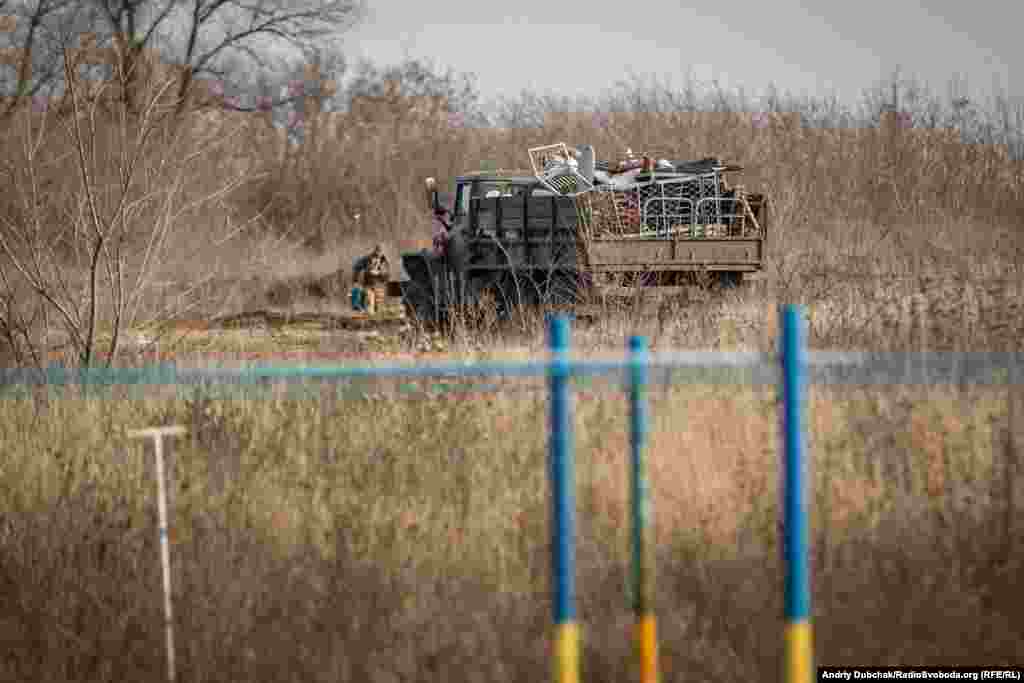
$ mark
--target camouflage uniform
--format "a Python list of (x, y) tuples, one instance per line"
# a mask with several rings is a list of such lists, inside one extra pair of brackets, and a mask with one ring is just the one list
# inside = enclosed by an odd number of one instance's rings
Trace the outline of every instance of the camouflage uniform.
[(382, 245), (378, 244), (372, 253), (358, 262), (355, 269), (356, 282), (362, 286), (366, 292), (366, 309), (369, 314), (375, 314), (379, 305), (385, 301), (390, 268), (388, 260), (384, 254)]

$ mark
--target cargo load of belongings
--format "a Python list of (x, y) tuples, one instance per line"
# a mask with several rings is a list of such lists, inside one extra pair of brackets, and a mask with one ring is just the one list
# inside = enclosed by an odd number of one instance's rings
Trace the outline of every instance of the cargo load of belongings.
[(616, 162), (596, 161), (593, 147), (587, 144), (573, 150), (563, 143), (529, 149), (533, 172), (541, 184), (553, 193), (574, 198), (586, 234), (591, 237), (658, 237), (670, 234), (693, 237), (710, 237), (726, 231), (726, 224), (745, 230), (749, 210), (742, 187), (729, 187), (722, 174), (743, 170), (740, 166), (722, 164), (717, 158), (674, 161), (633, 154), (630, 149)]

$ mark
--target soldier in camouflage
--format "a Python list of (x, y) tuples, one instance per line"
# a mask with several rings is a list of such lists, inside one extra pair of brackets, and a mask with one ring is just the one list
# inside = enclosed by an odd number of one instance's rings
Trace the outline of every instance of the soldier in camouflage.
[(390, 264), (383, 250), (383, 245), (377, 244), (372, 253), (358, 260), (354, 268), (355, 282), (363, 288), (366, 293), (366, 309), (369, 314), (374, 315), (385, 300), (390, 271)]

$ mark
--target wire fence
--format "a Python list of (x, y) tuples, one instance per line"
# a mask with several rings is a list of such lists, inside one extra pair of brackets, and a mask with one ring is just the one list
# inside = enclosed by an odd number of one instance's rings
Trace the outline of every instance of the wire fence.
[[(0, 368), (0, 398), (17, 398), (36, 386), (58, 391), (68, 387), (87, 387), (102, 397), (104, 389), (137, 388), (141, 393), (154, 386), (187, 388), (200, 387), (221, 393), (223, 398), (262, 398), (269, 387), (282, 384), (294, 386), (299, 397), (303, 386), (312, 388), (328, 382), (337, 388), (339, 397), (358, 398), (385, 391), (397, 396), (415, 397), (445, 393), (543, 392), (545, 388), (538, 380), (549, 372), (549, 360), (524, 361), (450, 362), (423, 364), (331, 364), (303, 366), (253, 362), (234, 367), (190, 367), (171, 362), (135, 368), (116, 367), (79, 370), (55, 364), (41, 370), (32, 368)], [(843, 352), (807, 351), (807, 383), (818, 386), (911, 386), (948, 385), (997, 387), (1019, 384), (1024, 375), (1024, 352)], [(664, 387), (682, 384), (714, 384), (760, 386), (778, 385), (781, 375), (777, 353), (697, 351), (649, 353), (646, 368), (646, 385)], [(578, 391), (595, 387), (600, 378), (621, 390), (629, 384), (629, 370), (621, 359), (571, 358), (570, 385)]]

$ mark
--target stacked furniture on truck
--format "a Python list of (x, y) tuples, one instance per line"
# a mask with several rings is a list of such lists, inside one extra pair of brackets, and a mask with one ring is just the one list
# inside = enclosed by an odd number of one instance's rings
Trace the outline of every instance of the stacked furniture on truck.
[(624, 159), (614, 164), (600, 161), (594, 162), (592, 171), (580, 168), (579, 153), (573, 154), (564, 143), (529, 149), (534, 173), (540, 183), (554, 193), (575, 198), (584, 228), (590, 237), (617, 237), (626, 238), (663, 237), (677, 233), (687, 238), (757, 236), (761, 231), (756, 215), (760, 206), (761, 195), (748, 195), (742, 186), (728, 187), (726, 175), (743, 171), (741, 166), (721, 164), (716, 158), (687, 161), (655, 160), (651, 157), (634, 157), (628, 149)]

